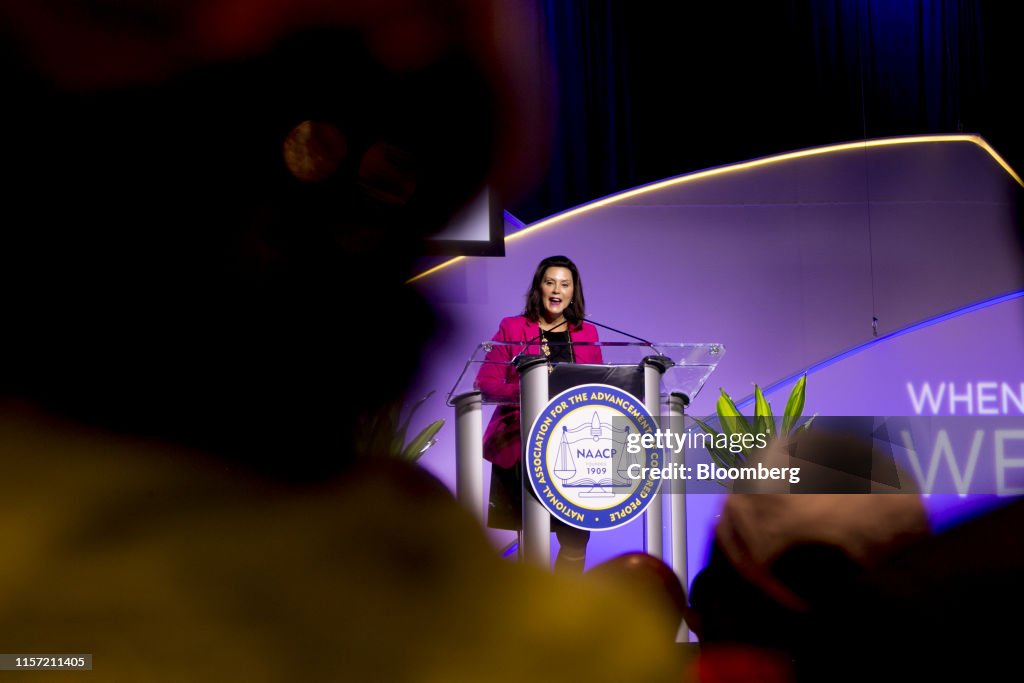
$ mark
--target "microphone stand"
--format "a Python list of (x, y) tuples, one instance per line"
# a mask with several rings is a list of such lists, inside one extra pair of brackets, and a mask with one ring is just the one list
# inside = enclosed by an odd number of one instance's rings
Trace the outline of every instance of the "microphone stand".
[(589, 317), (585, 317), (584, 320), (594, 325), (622, 335), (644, 343), (657, 353), (660, 357), (666, 355), (651, 342), (647, 340), (626, 332), (598, 322)]
[(556, 325), (548, 330), (541, 330), (540, 333), (530, 340), (525, 342), (520, 350), (513, 358), (511, 362), (515, 362), (515, 360), (521, 356), (528, 346), (534, 343), (542, 338), (545, 332), (553, 331), (564, 325), (570, 324), (569, 318), (565, 318), (562, 323)]

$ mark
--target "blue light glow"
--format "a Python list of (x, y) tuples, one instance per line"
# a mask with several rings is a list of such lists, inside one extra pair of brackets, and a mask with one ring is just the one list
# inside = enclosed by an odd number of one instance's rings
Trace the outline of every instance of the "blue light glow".
[[(814, 373), (879, 344), (918, 330), (979, 310), (1022, 297), (1024, 293), (1022, 289), (965, 306), (913, 324), (859, 345), (838, 354), (765, 387), (761, 391), (766, 395), (779, 388), (796, 381), (800, 376), (805, 374), (810, 375)], [(736, 404), (739, 409), (753, 405), (755, 395), (751, 394)]]

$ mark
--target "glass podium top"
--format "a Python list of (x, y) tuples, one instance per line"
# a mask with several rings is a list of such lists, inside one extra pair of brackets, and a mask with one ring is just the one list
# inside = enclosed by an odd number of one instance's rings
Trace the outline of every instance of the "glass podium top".
[[(581, 357), (592, 360), (585, 365), (632, 366), (641, 371), (645, 360), (651, 357), (661, 357), (661, 365), (668, 366), (662, 376), (661, 393), (663, 402), (672, 394), (682, 394), (687, 402), (695, 398), (725, 353), (724, 345), (717, 343), (654, 343), (613, 341), (560, 343), (535, 341), (531, 343), (486, 341), (476, 347), (447, 396), (448, 405), (453, 406), (457, 398), (468, 393), (480, 391), (484, 403), (493, 404), (516, 405), (519, 401), (519, 374), (514, 364), (517, 359), (530, 356), (542, 358), (563, 356), (558, 347), (570, 347), (570, 354), (577, 359)], [(558, 363), (548, 363), (553, 369)]]

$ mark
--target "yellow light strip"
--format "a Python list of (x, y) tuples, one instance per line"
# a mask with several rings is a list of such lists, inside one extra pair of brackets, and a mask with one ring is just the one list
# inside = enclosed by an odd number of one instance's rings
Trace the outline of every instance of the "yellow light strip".
[(414, 276), (406, 281), (407, 284), (426, 277), (436, 272), (465, 259), (465, 256), (457, 256), (430, 268)]
[[(676, 185), (716, 176), (801, 158), (859, 149), (921, 143), (950, 142), (971, 142), (983, 149), (1020, 185), (1024, 188), (1024, 181), (994, 149), (983, 139), (976, 135), (932, 135), (897, 137), (837, 144), (775, 155), (686, 174), (621, 192), (568, 210), (537, 222), (506, 237), (505, 241), (509, 242), (586, 212), (643, 194), (653, 192)], [(409, 279), (407, 283), (414, 282), (465, 259), (465, 256), (459, 256), (437, 265)]]
[(1020, 185), (1024, 188), (1024, 182), (1021, 178), (1005, 160), (982, 138), (975, 136), (971, 136), (974, 138), (973, 142), (981, 147), (990, 154), (995, 161)]

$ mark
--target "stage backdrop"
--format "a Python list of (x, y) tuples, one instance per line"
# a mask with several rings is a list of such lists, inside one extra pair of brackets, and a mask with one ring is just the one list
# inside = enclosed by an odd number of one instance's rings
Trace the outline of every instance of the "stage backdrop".
[[(894, 139), (808, 150), (678, 177), (599, 200), (514, 232), (507, 241), (505, 258), (464, 258), (416, 280), (414, 284), (435, 307), (440, 319), (438, 338), (423, 356), (411, 400), (433, 389), (439, 393), (421, 409), (414, 427), (441, 416), (449, 420), (422, 463), (454, 488), (454, 417), (443, 400), (476, 344), (494, 335), (501, 317), (520, 313), (531, 274), (540, 259), (557, 253), (569, 256), (581, 267), (589, 317), (654, 341), (722, 342), (728, 350), (721, 364), (689, 411), (698, 416), (713, 414), (719, 386), (739, 400), (752, 394), (753, 384), (776, 385), (769, 397), (780, 412), (789, 386), (785, 380), (809, 369), (806, 412), (827, 415), (912, 415), (966, 410), (964, 399), (950, 404), (949, 393), (972, 394), (972, 408), (996, 394), (998, 408), (1011, 416), (1024, 414), (1012, 397), (1024, 398), (1024, 300), (1011, 294), (1024, 290), (1024, 254), (1017, 233), (1022, 193), (1020, 180), (982, 140), (968, 135)], [(690, 577), (703, 565), (720, 494), (688, 495)], [(642, 526), (637, 524), (593, 536), (587, 565), (642, 546)], [(945, 524), (966, 510), (993, 503), (991, 498), (932, 496), (929, 502), (936, 524)], [(932, 397), (944, 386), (944, 402), (922, 399), (927, 384)], [(509, 532), (494, 532), (496, 545), (513, 540)], [(601, 330), (603, 340), (617, 336)]]

